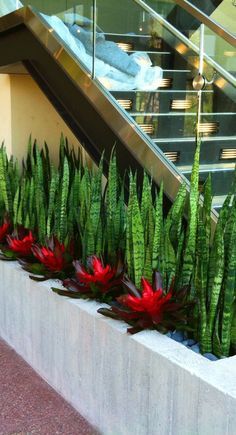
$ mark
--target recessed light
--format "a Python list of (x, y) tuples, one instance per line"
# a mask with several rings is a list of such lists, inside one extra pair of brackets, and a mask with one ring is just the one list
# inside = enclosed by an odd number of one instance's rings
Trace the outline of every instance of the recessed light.
[(177, 162), (179, 159), (180, 155), (180, 151), (167, 151), (163, 153), (165, 154), (165, 155), (170, 161), (174, 162)]
[(172, 85), (173, 79), (171, 78), (165, 78), (161, 80), (159, 87), (162, 88), (170, 88)]
[(149, 134), (153, 134), (154, 130), (154, 128), (153, 124), (138, 123), (139, 126), (145, 133)]
[(118, 42), (117, 44), (119, 48), (120, 48), (124, 51), (131, 51), (133, 47), (131, 43)]
[(236, 159), (236, 148), (224, 148), (226, 149), (221, 149), (220, 154), (220, 160), (224, 160), (228, 159), (227, 160), (231, 159), (232, 160)]
[(117, 99), (117, 101), (121, 107), (125, 109), (126, 110), (130, 110), (132, 109), (132, 105), (133, 101), (130, 99)]
[(199, 123), (197, 127), (198, 127), (198, 131), (199, 133), (208, 134), (213, 134), (218, 132), (219, 130), (219, 122), (202, 122), (204, 123)]
[(187, 100), (172, 100), (171, 103), (171, 109), (174, 110), (183, 110), (188, 109), (192, 107), (192, 101), (189, 99), (185, 99)]

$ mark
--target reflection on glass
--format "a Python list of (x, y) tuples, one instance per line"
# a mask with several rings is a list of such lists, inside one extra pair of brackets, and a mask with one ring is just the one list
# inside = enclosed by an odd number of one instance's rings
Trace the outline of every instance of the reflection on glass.
[[(141, 52), (127, 53), (127, 44), (123, 43), (118, 44), (109, 38), (110, 35), (105, 33), (103, 28), (97, 25), (95, 30), (96, 32), (95, 38), (96, 50), (95, 67), (96, 77), (107, 89), (115, 91), (121, 90), (124, 91), (139, 89), (150, 91), (158, 88), (162, 79), (162, 68), (156, 65), (152, 65), (152, 61), (147, 52)], [(65, 11), (59, 11), (55, 14), (51, 15), (43, 13), (40, 14), (49, 25), (63, 40), (89, 71), (91, 72), (93, 67), (93, 23), (91, 19), (92, 11), (92, 2), (90, 2), (90, 9), (87, 1), (85, 4), (76, 5)]]
[[(182, 32), (186, 34), (196, 31), (199, 27), (201, 23), (197, 18), (189, 13), (174, 0), (145, 0), (146, 5), (147, 4), (171, 23)], [(189, 0), (189, 3), (201, 12), (208, 16), (231, 33), (236, 33), (235, 25), (236, 17), (236, 0)]]
[(189, 0), (192, 5), (195, 6), (202, 11), (207, 15), (218, 23), (228, 31), (232, 33), (236, 33), (235, 23), (236, 19), (236, 4), (235, 0), (207, 0), (209, 1), (201, 0)]
[[(197, 46), (199, 46), (199, 30), (201, 23), (195, 16), (187, 11), (173, 0), (162, 0), (157, 2), (153, 0), (146, 0), (146, 3), (170, 23), (192, 42)], [(229, 72), (234, 76), (236, 69), (236, 51), (235, 47), (225, 40), (225, 38), (216, 33), (205, 24), (205, 35), (204, 42), (206, 55), (208, 56)], [(190, 3), (217, 23), (231, 34), (236, 33), (236, 28), (235, 24), (236, 20), (236, 6), (234, 6), (234, 2), (227, 0), (211, 0), (207, 1), (203, 0), (190, 0)]]
[(54, 15), (49, 15), (41, 13), (41, 15), (49, 25), (60, 37), (73, 53), (91, 73), (93, 64), (93, 25), (91, 19), (84, 16), (84, 4), (79, 4), (65, 11), (61, 11)]
[(0, 17), (12, 12), (22, 7), (22, 3), (18, 0), (0, 0)]

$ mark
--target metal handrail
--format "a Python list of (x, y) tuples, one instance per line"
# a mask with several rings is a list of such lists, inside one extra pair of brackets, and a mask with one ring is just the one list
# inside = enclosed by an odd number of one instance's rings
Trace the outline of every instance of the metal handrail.
[[(132, 0), (152, 16), (160, 23), (169, 31), (180, 40), (188, 47), (194, 51), (198, 55), (200, 55), (200, 48), (191, 41), (164, 18), (160, 14), (155, 11), (142, 0)], [(223, 77), (230, 83), (236, 88), (236, 78), (227, 71), (219, 64), (213, 59), (204, 52), (204, 60), (214, 68)]]

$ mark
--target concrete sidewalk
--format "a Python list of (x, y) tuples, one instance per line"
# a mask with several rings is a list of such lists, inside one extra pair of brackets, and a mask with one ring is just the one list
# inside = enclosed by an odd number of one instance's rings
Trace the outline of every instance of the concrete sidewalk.
[(0, 435), (97, 435), (98, 433), (58, 394), (12, 349), (4, 341), (0, 340)]

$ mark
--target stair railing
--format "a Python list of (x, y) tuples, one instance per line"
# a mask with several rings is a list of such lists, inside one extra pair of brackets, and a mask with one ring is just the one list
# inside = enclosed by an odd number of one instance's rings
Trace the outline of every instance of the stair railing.
[[(230, 44), (235, 47), (236, 47), (236, 37), (217, 22), (213, 19), (208, 16), (194, 5), (187, 0), (174, 0), (176, 4), (177, 4), (187, 12), (191, 15), (195, 17), (199, 21), (204, 24), (208, 27), (215, 33), (224, 39)], [(234, 0), (235, 4), (236, 6), (236, 1)]]
[[(200, 48), (190, 40), (164, 18), (160, 14), (155, 11), (148, 5), (142, 0), (132, 0), (141, 7), (147, 12), (155, 19), (165, 28), (192, 50), (200, 57)], [(236, 88), (236, 79), (231, 73), (226, 70), (218, 63), (208, 55), (205, 53), (203, 53), (203, 58), (206, 63), (212, 66), (214, 70), (218, 72), (226, 81), (230, 83)], [(215, 22), (214, 21), (215, 25), (213, 27), (211, 23), (211, 27), (217, 28), (217, 33), (219, 36), (228, 35), (228, 42), (233, 44), (232, 45), (236, 47), (236, 37), (229, 33)], [(205, 17), (203, 23), (208, 25), (208, 22), (214, 22), (204, 14), (199, 12), (198, 18), (202, 21), (200, 15)], [(184, 4), (188, 2), (182, 0)]]

